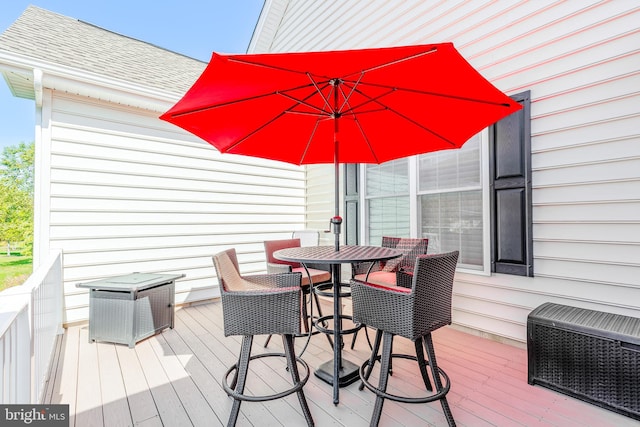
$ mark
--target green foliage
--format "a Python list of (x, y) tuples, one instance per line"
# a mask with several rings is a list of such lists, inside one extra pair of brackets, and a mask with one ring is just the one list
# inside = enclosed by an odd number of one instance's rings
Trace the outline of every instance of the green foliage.
[(7, 253), (11, 253), (11, 247), (19, 243), (26, 247), (25, 253), (30, 254), (33, 247), (33, 197), (34, 191), (33, 187), (34, 177), (34, 144), (21, 143), (16, 146), (5, 147), (0, 162), (0, 241), (7, 241)]
[(20, 285), (29, 277), (32, 272), (32, 258), (28, 256), (0, 256), (0, 291), (8, 287)]
[(4, 148), (0, 162), (1, 167), (0, 176), (5, 185), (15, 186), (18, 190), (26, 193), (32, 196), (34, 188), (34, 169), (35, 145), (33, 142), (29, 143), (22, 142), (17, 145)]

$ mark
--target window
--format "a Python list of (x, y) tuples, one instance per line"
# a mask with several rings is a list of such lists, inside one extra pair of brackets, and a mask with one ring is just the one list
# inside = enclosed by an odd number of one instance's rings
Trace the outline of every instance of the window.
[(418, 221), (420, 237), (429, 238), (429, 253), (446, 252), (456, 250), (460, 251), (459, 266), (479, 270), (484, 268), (483, 240), (484, 236), (483, 197), (487, 197), (483, 192), (481, 169), (480, 135), (477, 135), (464, 144), (461, 149), (435, 152), (418, 156)]
[(366, 205), (368, 232), (368, 242), (372, 245), (380, 245), (383, 235), (402, 237), (410, 237), (410, 227), (409, 170), (408, 165), (409, 159), (405, 158), (377, 165), (366, 165), (366, 187), (365, 191), (367, 201)]

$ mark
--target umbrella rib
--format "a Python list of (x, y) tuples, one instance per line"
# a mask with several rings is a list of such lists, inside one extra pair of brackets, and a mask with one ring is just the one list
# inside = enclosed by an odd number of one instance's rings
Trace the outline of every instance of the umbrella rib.
[(290, 92), (295, 91), (309, 87), (310, 85), (306, 84), (291, 88), (285, 90), (287, 91), (275, 91), (266, 93), (244, 98), (236, 99), (231, 101), (220, 103), (216, 103), (195, 108), (180, 111), (171, 114), (171, 117), (175, 118), (190, 114), (202, 112), (222, 107), (224, 107), (236, 104), (259, 99), (275, 95), (286, 96), (295, 101), (299, 101), (298, 99), (294, 98), (284, 92)]
[(296, 74), (309, 74), (305, 71), (301, 71), (295, 70), (288, 68), (275, 66), (253, 61), (249, 61), (244, 59), (240, 59), (236, 56), (231, 56), (227, 58), (230, 62), (235, 62), (243, 64), (249, 65), (281, 71), (288, 72)]
[[(373, 102), (375, 102), (382, 106), (382, 110), (389, 108), (377, 101), (384, 97), (394, 92), (395, 92), (395, 88), (389, 88), (390, 90), (375, 97), (370, 96), (357, 89), (355, 85), (351, 89), (348, 99), (343, 90), (343, 97), (346, 99), (343, 105), (346, 104), (350, 107), (346, 112), (342, 112), (343, 115), (355, 115), (357, 110), (362, 107)], [(367, 98), (367, 100), (355, 106), (351, 106), (349, 99), (353, 93), (357, 93), (361, 95), (365, 98)], [(358, 111), (357, 115), (358, 114), (370, 112), (381, 111), (381, 109), (374, 109), (367, 111)]]
[[(431, 49), (425, 51), (401, 58), (360, 71), (355, 72), (345, 75), (345, 77), (360, 73), (361, 74), (390, 66), (437, 52), (438, 48), (433, 46)], [(242, 59), (238, 56), (228, 56), (226, 60), (233, 62), (265, 68), (281, 71), (297, 74), (304, 74), (309, 75), (309, 71), (300, 71), (289, 68), (276, 66), (259, 62)]]
[[(324, 94), (315, 80), (310, 73), (307, 72), (306, 74), (309, 79), (315, 88), (317, 92), (323, 100), (326, 106), (330, 111), (334, 112), (328, 99)], [(329, 97), (333, 92), (333, 90), (336, 90), (335, 86), (332, 86), (332, 89), (330, 90)], [(318, 109), (324, 112), (324, 110), (323, 110), (318, 107), (315, 107)]]
[(313, 112), (295, 111), (291, 110), (287, 110), (283, 112), (286, 114), (291, 114), (305, 116), (311, 116), (319, 118), (319, 120), (326, 120), (333, 119), (331, 115), (332, 114), (325, 114), (325, 115)]
[[(242, 138), (236, 141), (224, 150), (224, 152), (228, 152), (242, 143), (252, 136), (287, 114), (313, 115), (312, 116), (318, 117), (311, 138), (314, 135), (319, 122), (322, 120), (322, 115), (317, 113), (296, 111), (292, 110), (296, 105), (303, 104), (312, 107), (314, 106), (301, 100), (294, 98), (287, 94), (280, 92), (275, 92), (275, 94), (279, 94), (295, 101), (297, 103), (284, 110), (283, 110), (274, 117), (253, 130)], [(309, 141), (305, 150), (306, 152), (310, 143)], [(322, 110), (318, 109), (322, 113), (326, 113)], [(328, 113), (327, 118), (331, 116)]]
[(320, 115), (325, 114), (329, 117), (331, 115), (321, 108), (317, 106), (307, 102), (307, 100), (313, 95), (311, 94), (303, 99), (299, 99), (292, 96), (285, 92), (275, 92), (278, 94), (294, 101), (299, 105), (304, 105), (314, 110), (318, 111), (318, 113), (305, 112), (293, 111), (288, 111), (286, 112), (299, 114)]
[[(362, 103), (358, 107), (372, 102), (380, 105), (382, 109), (392, 112), (429, 133), (430, 133), (440, 139), (453, 146), (456, 144), (450, 140), (418, 122), (395, 109), (390, 107), (379, 100), (384, 94), (377, 97), (373, 98), (364, 93), (358, 89), (355, 89), (358, 93), (364, 97), (369, 99), (369, 101)], [(387, 94), (396, 90), (392, 87), (387, 87), (391, 90)], [(381, 111), (379, 110), (371, 110), (367, 112)], [(353, 114), (357, 122), (357, 117), (354, 112)], [(366, 112), (362, 112), (358, 114), (365, 113)], [(353, 112), (353, 109), (350, 110)]]
[(303, 152), (300, 158), (299, 163), (300, 165), (303, 164), (305, 158), (310, 147), (312, 141), (314, 137), (320, 122), (320, 118), (318, 118), (311, 133), (307, 143)]
[[(348, 95), (345, 94), (344, 90), (342, 90), (342, 86), (345, 84), (344, 80), (341, 80), (342, 84), (340, 87), (340, 90), (343, 96), (344, 100), (342, 104), (339, 109), (341, 113), (345, 105), (350, 105), (349, 101), (351, 97), (356, 90), (361, 81), (364, 76), (364, 72), (361, 72), (360, 76), (357, 81), (353, 83), (353, 86), (352, 86)], [(354, 108), (351, 108), (350, 111), (354, 111)]]
[(366, 142), (367, 146), (368, 146), (372, 156), (379, 165), (380, 162), (375, 151), (372, 146), (357, 116), (353, 116), (355, 117), (355, 122), (363, 137)]
[(202, 112), (228, 106), (235, 104), (262, 98), (273, 95), (275, 93), (270, 93), (266, 94), (263, 94), (250, 97), (244, 98), (222, 103), (217, 103), (184, 110), (177, 112), (171, 113), (171, 118), (177, 118), (185, 115)]
[[(343, 105), (348, 105), (349, 107), (350, 114), (352, 114), (357, 127), (359, 130), (368, 147), (373, 158), (375, 159), (376, 163), (380, 163), (378, 157), (375, 152), (364, 129), (361, 124), (358, 117), (354, 112), (355, 108), (358, 108), (358, 106), (352, 108), (349, 101), (352, 94), (356, 91), (356, 86), (353, 86), (349, 94), (349, 97), (346, 97), (341, 86), (340, 90), (345, 98)], [(365, 102), (367, 103), (371, 102), (375, 102), (375, 100)], [(358, 93), (361, 93), (358, 89)]]
[[(430, 49), (413, 55), (404, 57), (382, 64), (363, 70), (358, 72), (363, 74), (372, 71), (392, 66), (396, 64), (411, 60), (427, 55), (438, 52), (437, 46)], [(356, 72), (349, 74), (345, 75), (345, 77), (356, 74)]]
[(286, 111), (282, 111), (277, 115), (270, 120), (264, 123), (256, 128), (240, 139), (235, 142), (224, 149), (224, 153), (228, 152), (236, 147), (245, 141), (249, 138), (277, 120), (281, 117), (286, 114)]
[(486, 100), (476, 98), (466, 97), (458, 95), (447, 94), (408, 88), (378, 84), (374, 83), (360, 83), (360, 85), (381, 88), (385, 88), (394, 91), (400, 91), (446, 98), (458, 100), (485, 104), (506, 107), (510, 107), (512, 106), (508, 103), (497, 102)]
[(387, 107), (388, 111), (392, 112), (429, 133), (444, 141), (454, 147), (457, 145), (454, 142), (425, 126), (407, 116), (392, 108)]

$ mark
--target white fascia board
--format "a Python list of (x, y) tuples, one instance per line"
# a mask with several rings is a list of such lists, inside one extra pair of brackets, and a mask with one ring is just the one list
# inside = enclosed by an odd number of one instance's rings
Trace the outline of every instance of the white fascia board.
[(4, 56), (3, 52), (0, 52), (0, 72), (10, 72), (18, 74), (22, 74), (26, 76), (31, 75), (33, 67), (22, 67), (12, 64), (4, 62)]
[(67, 92), (120, 104), (153, 111), (164, 112), (172, 106), (180, 99), (182, 95), (167, 91), (107, 77), (86, 71), (38, 60), (20, 55), (0, 51), (0, 69), (21, 73), (31, 76), (35, 68), (43, 71), (42, 84), (44, 88)]

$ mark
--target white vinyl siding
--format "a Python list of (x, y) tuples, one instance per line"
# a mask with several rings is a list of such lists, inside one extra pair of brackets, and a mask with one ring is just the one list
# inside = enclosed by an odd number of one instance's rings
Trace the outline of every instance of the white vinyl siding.
[(67, 310), (66, 323), (88, 318), (88, 298), (86, 291), (75, 288), (77, 283), (133, 272), (185, 273), (187, 277), (176, 282), (176, 304), (219, 296), (211, 255), (230, 246), (237, 249), (243, 273), (261, 272), (265, 270), (263, 240), (288, 237), (293, 229), (304, 227), (305, 209), (304, 168), (242, 156), (222, 155), (211, 146), (158, 119), (158, 113), (104, 103), (53, 92), (49, 131), (50, 139), (50, 207), (48, 231), (51, 247), (64, 250), (65, 305)]
[[(311, 230), (317, 230), (320, 234), (320, 245), (334, 245), (334, 235), (325, 231), (330, 230), (330, 220), (334, 215), (335, 204), (334, 200), (335, 188), (335, 184), (334, 177), (335, 173), (333, 165), (326, 165), (321, 164), (305, 166), (306, 187), (305, 200), (305, 224), (300, 228), (305, 228)], [(341, 198), (340, 211), (340, 215), (344, 215)]]
[[(278, 27), (269, 33), (269, 51), (330, 50), (452, 41), (465, 58), (486, 78), (508, 95), (530, 90), (531, 109), (534, 269), (534, 278), (498, 274), (486, 276), (457, 272), (454, 290), (454, 323), (480, 332), (523, 342), (526, 338), (526, 316), (534, 307), (549, 301), (640, 317), (640, 256), (640, 72), (640, 31), (640, 5), (632, 1), (479, 1), (448, 1), (444, 2), (355, 0), (346, 2), (320, 0), (298, 1), (268, 0), (264, 15), (269, 15), (269, 4), (277, 4), (279, 12)], [(256, 32), (252, 44), (256, 46), (261, 34)]]

